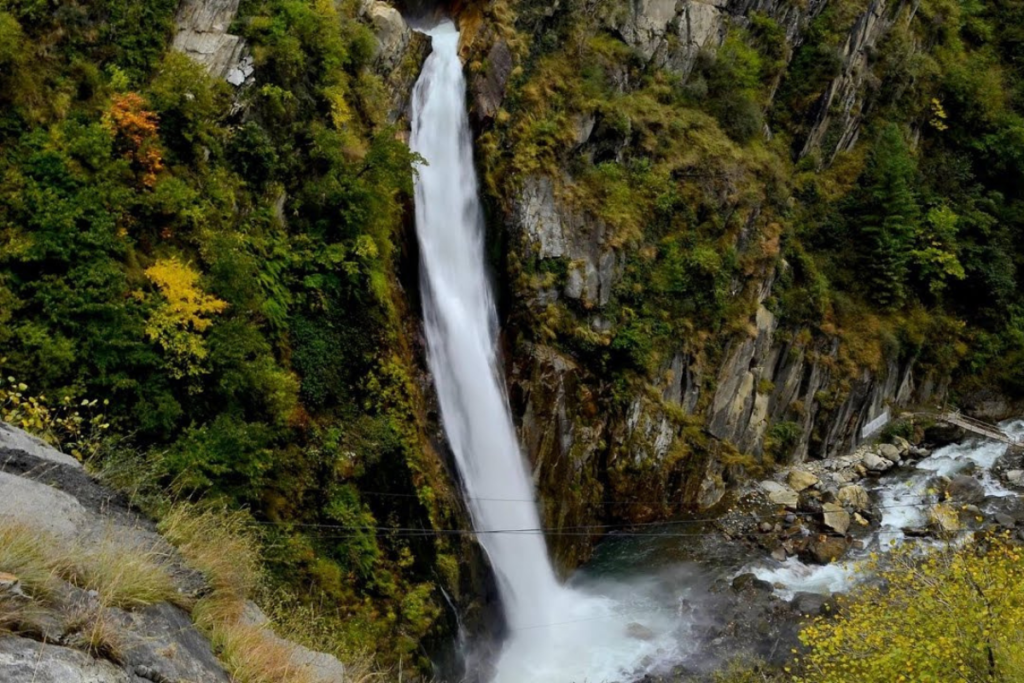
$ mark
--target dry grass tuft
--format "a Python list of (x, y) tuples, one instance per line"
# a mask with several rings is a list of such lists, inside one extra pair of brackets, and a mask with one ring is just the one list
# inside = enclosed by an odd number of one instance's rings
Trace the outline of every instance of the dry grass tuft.
[(250, 520), (245, 513), (237, 511), (202, 509), (189, 505), (178, 505), (170, 510), (160, 521), (159, 530), (188, 560), (191, 565), (203, 573), (219, 600), (243, 602), (251, 594), (259, 579), (260, 569), (260, 553), (258, 541), (249, 529)]
[(202, 572), (211, 586), (211, 593), (198, 602), (193, 612), (194, 621), (209, 637), (224, 666), (236, 683), (311, 683), (312, 679), (308, 672), (292, 663), (293, 645), (278, 638), (266, 628), (246, 622), (243, 616), (246, 602), (257, 590), (260, 579), (260, 553), (258, 540), (250, 529), (250, 520), (244, 513), (225, 510), (202, 509), (188, 505), (178, 505), (161, 520), (160, 528), (165, 537), (178, 547), (190, 564)]
[(18, 523), (0, 522), (0, 571), (16, 576), (23, 591), (33, 598), (49, 598), (58, 585), (53, 565), (53, 554), (57, 541), (51, 536)]
[(295, 666), (292, 662), (293, 645), (274, 637), (263, 628), (242, 623), (237, 620), (233, 623), (225, 622), (212, 629), (211, 638), (233, 680), (239, 683), (313, 683), (313, 679), (307, 670)]
[(77, 544), (65, 558), (56, 565), (63, 578), (76, 586), (97, 591), (104, 605), (126, 609), (134, 609), (161, 602), (167, 602), (187, 607), (182, 596), (177, 590), (170, 574), (162, 564), (163, 554), (151, 547), (132, 547), (118, 541), (111, 532), (94, 544)]
[(152, 548), (134, 547), (118, 541), (112, 532), (95, 543), (65, 541), (41, 530), (23, 524), (0, 521), (0, 571), (12, 574), (18, 578), (23, 590), (31, 597), (45, 599), (51, 597), (59, 577), (80, 588), (97, 591), (104, 605), (130, 609), (165, 601), (181, 604), (181, 598), (168, 571), (160, 562), (161, 554)]
[(79, 649), (84, 651), (95, 657), (104, 658), (116, 663), (123, 663), (123, 644), (117, 627), (106, 613), (103, 604), (95, 604), (71, 609), (64, 614), (64, 629), (68, 643)]

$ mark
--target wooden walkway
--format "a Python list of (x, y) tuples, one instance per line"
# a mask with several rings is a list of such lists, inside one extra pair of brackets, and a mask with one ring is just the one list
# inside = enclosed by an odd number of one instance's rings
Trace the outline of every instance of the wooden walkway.
[(1001, 431), (994, 425), (963, 415), (959, 411), (942, 413), (938, 416), (940, 420), (961, 428), (977, 435), (1014, 446), (1024, 446), (1024, 440), (1013, 438)]

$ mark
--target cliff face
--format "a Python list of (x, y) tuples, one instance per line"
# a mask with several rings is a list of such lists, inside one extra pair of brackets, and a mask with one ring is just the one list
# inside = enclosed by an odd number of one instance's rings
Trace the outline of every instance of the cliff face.
[[(510, 383), (513, 408), (541, 496), (547, 526), (576, 526), (616, 519), (638, 521), (717, 504), (726, 493), (730, 481), (780, 462), (841, 456), (903, 406), (942, 400), (948, 380), (932, 370), (918, 372), (915, 352), (892, 343), (869, 363), (856, 359), (839, 336), (777, 319), (777, 281), (791, 266), (778, 255), (780, 210), (770, 189), (759, 197), (744, 196), (742, 169), (728, 171), (726, 185), (714, 188), (713, 207), (731, 226), (714, 248), (732, 254), (745, 265), (727, 284), (728, 298), (744, 311), (725, 326), (690, 326), (691, 332), (662, 347), (646, 370), (626, 381), (610, 374), (607, 361), (581, 349), (615, 346), (648, 275), (631, 264), (639, 254), (665, 248), (666, 241), (648, 237), (622, 239), (622, 229), (609, 224), (605, 207), (579, 200), (590, 169), (601, 163), (623, 164), (646, 148), (636, 129), (614, 121), (605, 103), (595, 102), (567, 116), (554, 165), (512, 160), (531, 172), (504, 174), (487, 189), (508, 243), (507, 270), (510, 280)], [(503, 27), (480, 29), (474, 12), (464, 22), (464, 38), (472, 75), (472, 101), (481, 133), (481, 164), (494, 169), (491, 157), (540, 115), (518, 101), (531, 93), (505, 84), (505, 73), (534, 69), (554, 48), (542, 38), (590, 12), (595, 19), (594, 35), (607, 35), (625, 47), (601, 47), (617, 56), (602, 66), (616, 93), (628, 95), (644, 87), (644, 79), (663, 78), (690, 85), (705, 78), (706, 66), (736, 33), (770, 23), (782, 40), (780, 67), (764, 86), (763, 112), (771, 112), (777, 92), (813, 21), (827, 9), (827, 1), (795, 3), (778, 0), (641, 0), (600, 6), (540, 7), (528, 2), (513, 3), (516, 29), (535, 38), (517, 44)], [(868, 56), (896, 20), (884, 1), (862, 3), (833, 52), (829, 73), (808, 104), (797, 135), (789, 139), (793, 163), (810, 156), (810, 165), (827, 166), (839, 153), (853, 150), (874, 95)], [(567, 571), (588, 555), (592, 539), (556, 538), (551, 542), (560, 566)], [(665, 130), (653, 145), (687, 144)], [(768, 115), (761, 135), (769, 144), (774, 135)], [(500, 7), (480, 12), (497, 22)], [(503, 58), (512, 43), (515, 67)], [(584, 337), (592, 347), (564, 341)]]
[(252, 59), (247, 52), (245, 42), (241, 37), (228, 32), (228, 28), (237, 15), (239, 2), (235, 0), (185, 0), (179, 7), (175, 20), (177, 29), (173, 42), (173, 48), (187, 55), (207, 68), (211, 75), (228, 80), (232, 85), (240, 86), (252, 75), (254, 67)]

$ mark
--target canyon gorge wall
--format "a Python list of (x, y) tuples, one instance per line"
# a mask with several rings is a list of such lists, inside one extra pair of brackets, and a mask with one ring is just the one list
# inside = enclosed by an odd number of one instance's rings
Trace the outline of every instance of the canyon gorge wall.
[[(669, 129), (658, 130), (659, 142), (649, 142), (594, 100), (562, 111), (557, 151), (546, 165), (516, 158), (517, 129), (545, 115), (526, 106), (530, 87), (549, 88), (544, 97), (561, 98), (561, 83), (532, 84), (528, 77), (554, 48), (553, 34), (571, 43), (573, 30), (616, 43), (602, 64), (611, 89), (627, 98), (655, 78), (686, 86), (738, 32), (768, 23), (781, 39), (779, 64), (758, 103), (764, 115), (756, 144), (771, 145), (776, 96), (811, 28), (831, 3), (776, 0), (642, 0), (619, 3), (497, 3), (468, 8), (461, 16), (482, 165), (498, 178), (490, 187), (492, 233), (500, 235), (507, 253), (497, 258), (498, 279), (508, 278), (510, 393), (524, 448), (532, 465), (548, 527), (578, 526), (617, 520), (642, 521), (717, 505), (731, 485), (783, 463), (844, 455), (861, 440), (866, 424), (883, 422), (906, 406), (942, 403), (948, 387), (948, 373), (917, 361), (921, 350), (890, 340), (879, 344), (869, 360), (849, 348), (854, 342), (834, 326), (797, 324), (778, 313), (777, 282), (791, 266), (778, 251), (783, 213), (772, 185), (741, 164), (724, 170), (721, 184), (699, 189), (723, 220), (714, 247), (743, 263), (725, 282), (726, 298), (738, 304), (725, 320), (687, 325), (688, 332), (657, 345), (641, 367), (617, 376), (599, 350), (613, 347), (635, 316), (630, 289), (644, 288), (644, 273), (626, 264), (639, 252), (665, 248), (654, 234), (634, 234), (627, 238), (579, 189), (596, 163), (628, 164), (649, 145), (687, 145)], [(866, 116), (879, 89), (869, 61), (895, 21), (909, 21), (899, 6), (877, 0), (844, 11), (841, 36), (833, 37), (831, 73), (817, 85), (797, 124), (787, 126), (787, 163), (826, 170), (840, 154), (854, 155)], [(562, 570), (569, 570), (588, 555), (592, 539), (556, 538), (551, 541)], [(489, 155), (510, 158), (505, 167)]]

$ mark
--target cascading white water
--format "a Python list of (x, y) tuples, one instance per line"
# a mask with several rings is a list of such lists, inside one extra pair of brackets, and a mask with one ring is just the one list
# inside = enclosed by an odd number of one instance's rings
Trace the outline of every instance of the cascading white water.
[[(937, 475), (952, 477), (968, 468), (974, 468), (974, 476), (981, 484), (989, 500), (1016, 495), (993, 477), (991, 469), (1008, 448), (1005, 443), (979, 438), (971, 438), (962, 442), (944, 446), (899, 475), (891, 475), (872, 489), (879, 501), (879, 509), (882, 513), (880, 528), (867, 540), (863, 551), (852, 553), (845, 561), (824, 565), (810, 565), (791, 557), (786, 562), (771, 566), (759, 562), (740, 571), (749, 571), (776, 587), (776, 593), (787, 600), (799, 592), (831, 593), (847, 591), (852, 585), (871, 575), (860, 570), (866, 558), (873, 553), (883, 554), (907, 541), (903, 528), (924, 527), (928, 521), (927, 507), (937, 501), (931, 480)], [(1024, 436), (1024, 420), (1010, 420), (998, 425), (1002, 431), (1015, 439)], [(918, 547), (941, 546), (947, 542), (940, 539), (917, 539)]]
[[(535, 505), (520, 502), (533, 500), (533, 488), (516, 440), (496, 356), (496, 315), (484, 266), (482, 216), (478, 198), (471, 137), (465, 103), (465, 81), (457, 50), (459, 34), (449, 21), (432, 30), (433, 48), (413, 93), (411, 147), (428, 162), (420, 168), (416, 188), (416, 224), (422, 259), (425, 322), (430, 366), (435, 381), (445, 429), (460, 470), (476, 530), (536, 530), (541, 526)], [(502, 600), (512, 629), (550, 621), (552, 600), (560, 590), (548, 557), (543, 536), (536, 533), (481, 533), (480, 539), (498, 576)], [(485, 499), (510, 499), (505, 502)]]
[(428, 31), (434, 46), (413, 92), (411, 148), (427, 161), (419, 170), (415, 195), (417, 232), (421, 251), (424, 310), (429, 365), (435, 381), (445, 430), (457, 461), (475, 529), (495, 571), (511, 635), (497, 664), (496, 683), (596, 683), (631, 680), (677, 654), (676, 616), (641, 591), (608, 586), (604, 597), (559, 586), (547, 553), (532, 486), (512, 425), (496, 350), (497, 319), (484, 265), (482, 220), (465, 99), (465, 81), (457, 50), (459, 35), (453, 24), (447, 21)]

